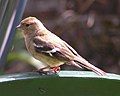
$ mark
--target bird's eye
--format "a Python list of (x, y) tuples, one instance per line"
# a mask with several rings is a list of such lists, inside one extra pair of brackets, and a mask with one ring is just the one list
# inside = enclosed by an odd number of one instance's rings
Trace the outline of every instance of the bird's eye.
[(26, 24), (26, 27), (29, 27), (30, 25), (31, 24)]

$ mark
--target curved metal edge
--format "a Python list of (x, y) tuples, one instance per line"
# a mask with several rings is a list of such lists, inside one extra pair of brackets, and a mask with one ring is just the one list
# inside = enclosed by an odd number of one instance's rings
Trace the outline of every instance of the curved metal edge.
[(100, 76), (92, 72), (88, 71), (60, 71), (59, 73), (53, 74), (52, 72), (52, 74), (48, 72), (47, 74), (43, 73), (33, 72), (20, 73), (12, 74), (4, 75), (0, 76), (0, 82), (6, 82), (16, 80), (32, 79), (35, 78), (45, 78), (58, 77), (65, 78), (63, 77), (67, 78), (71, 77), (76, 78), (85, 78), (94, 79), (92, 78), (99, 79), (103, 79), (101, 80), (105, 79), (118, 80), (120, 80), (120, 75), (109, 73), (108, 72), (106, 76)]

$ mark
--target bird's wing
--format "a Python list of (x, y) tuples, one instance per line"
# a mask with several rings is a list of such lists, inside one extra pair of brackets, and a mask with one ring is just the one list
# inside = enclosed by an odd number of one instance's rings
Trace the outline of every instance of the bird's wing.
[(37, 53), (41, 53), (51, 57), (56, 58), (62, 60), (68, 61), (72, 59), (73, 59), (74, 55), (75, 54), (71, 54), (73, 53), (68, 49), (66, 45), (63, 44), (65, 43), (57, 43), (45, 41), (39, 38), (34, 38), (33, 43), (34, 41), (34, 45), (33, 45), (35, 49), (35, 50)]
[(64, 43), (69, 50), (75, 55), (80, 56), (70, 45), (65, 42)]

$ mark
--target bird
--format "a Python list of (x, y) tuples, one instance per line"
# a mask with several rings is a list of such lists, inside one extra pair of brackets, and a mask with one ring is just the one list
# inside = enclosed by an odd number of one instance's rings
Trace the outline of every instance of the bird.
[(40, 20), (35, 17), (31, 17), (31, 16), (22, 20), (16, 28), (22, 31), (25, 40), (25, 44), (29, 53), (36, 59), (42, 62), (48, 66), (44, 68), (41, 69), (51, 68), (49, 69), (54, 69), (55, 73), (60, 67), (60, 65), (66, 64), (69, 63), (71, 65), (75, 66), (79, 68), (85, 68), (94, 72), (99, 75), (103, 76), (107, 73), (106, 72), (96, 67), (90, 63), (81, 56), (67, 43), (59, 37), (47, 29)]

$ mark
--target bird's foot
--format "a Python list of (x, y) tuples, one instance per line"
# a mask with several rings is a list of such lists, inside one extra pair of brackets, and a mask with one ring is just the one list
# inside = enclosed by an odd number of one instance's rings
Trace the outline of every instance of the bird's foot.
[[(41, 75), (50, 75), (55, 73), (49, 70), (50, 66), (49, 68), (48, 66), (37, 70), (35, 71), (37, 72)], [(47, 68), (48, 70), (46, 70)]]
[(60, 72), (60, 67), (52, 67), (51, 70), (53, 73), (57, 73)]
[[(58, 73), (60, 71), (60, 67), (51, 67), (51, 69), (48, 65), (47, 67), (42, 68), (36, 71), (37, 72), (41, 75), (49, 75)], [(50, 69), (51, 70), (46, 70), (46, 69)]]

